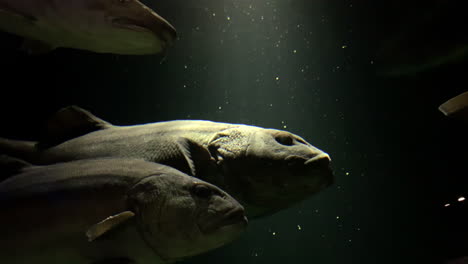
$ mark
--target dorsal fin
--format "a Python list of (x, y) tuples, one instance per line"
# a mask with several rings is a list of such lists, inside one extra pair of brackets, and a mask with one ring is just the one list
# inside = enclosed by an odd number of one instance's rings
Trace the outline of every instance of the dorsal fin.
[(20, 159), (15, 158), (5, 155), (0, 155), (0, 181), (2, 181), (9, 177), (10, 177), (16, 174), (20, 173), (23, 168), (32, 166), (32, 165)]
[(45, 148), (57, 145), (66, 141), (86, 134), (95, 131), (111, 127), (113, 125), (95, 116), (89, 112), (77, 106), (69, 106), (60, 110), (49, 119), (41, 135), (38, 145), (39, 148)]

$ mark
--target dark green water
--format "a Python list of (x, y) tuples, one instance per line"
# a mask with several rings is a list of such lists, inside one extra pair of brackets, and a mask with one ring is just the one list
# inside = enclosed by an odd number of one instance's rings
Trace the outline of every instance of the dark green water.
[[(312, 144), (328, 152), (333, 160), (336, 182), (332, 187), (294, 207), (263, 219), (252, 221), (247, 232), (238, 240), (221, 249), (190, 259), (186, 263), (309, 263), (324, 264), (347, 263), (371, 264), (378, 263), (441, 263), (445, 259), (468, 254), (466, 204), (454, 202), (459, 196), (468, 195), (467, 164), (467, 125), (444, 117), (437, 109), (442, 102), (466, 90), (466, 62), (462, 59), (404, 76), (385, 76), (377, 74), (378, 68), (386, 63), (377, 61), (383, 46), (390, 45), (390, 57), (410, 58), (419, 45), (426, 50), (426, 58), (444, 55), (443, 47), (467, 42), (460, 32), (463, 13), (455, 6), (440, 8), (430, 1), (423, 4), (394, 1), (384, 4), (345, 1), (271, 0), (198, 0), (170, 0), (147, 3), (176, 27), (180, 38), (161, 65), (159, 56), (120, 56), (63, 49), (41, 56), (27, 56), (15, 50), (17, 39), (3, 34), (1, 99), (2, 127), (1, 136), (34, 139), (41, 123), (51, 114), (63, 106), (75, 104), (114, 124), (126, 125), (177, 119), (203, 119), (285, 129), (302, 136)], [(448, 202), (455, 204), (448, 208), (443, 207)], [(430, 17), (427, 22), (417, 16)]]

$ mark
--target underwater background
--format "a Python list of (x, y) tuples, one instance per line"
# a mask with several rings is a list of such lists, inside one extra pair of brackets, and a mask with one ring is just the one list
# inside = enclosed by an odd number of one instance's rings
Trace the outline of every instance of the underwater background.
[(468, 142), (468, 124), (447, 118), (437, 109), (440, 104), (466, 90), (467, 37), (463, 22), (464, 10), (455, 4), (436, 1), (385, 1), (235, 0), (179, 0), (143, 1), (177, 28), (179, 38), (164, 59), (160, 56), (121, 56), (61, 48), (46, 55), (30, 56), (18, 50), (20, 38), (1, 33), (1, 136), (35, 140), (43, 122), (61, 107), (75, 104), (116, 125), (128, 125), (179, 119), (201, 119), (261, 126), (287, 130), (304, 137), (307, 141), (330, 154), (336, 178), (334, 185), (296, 206), (267, 217), (250, 221), (248, 231), (231, 244), (201, 256), (188, 259), (185, 263), (311, 263), (322, 264), (345, 263), (439, 263), (468, 254), (467, 204), (456, 199), (468, 195)]

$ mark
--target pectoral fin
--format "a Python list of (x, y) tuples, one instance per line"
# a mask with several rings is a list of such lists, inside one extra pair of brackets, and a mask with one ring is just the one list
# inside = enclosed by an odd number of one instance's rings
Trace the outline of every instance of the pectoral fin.
[(39, 140), (38, 147), (45, 148), (53, 146), (64, 142), (73, 138), (81, 136), (91, 132), (112, 127), (111, 124), (95, 116), (89, 112), (77, 106), (69, 106), (60, 110), (49, 119), (41, 135), (41, 139)]
[(209, 150), (205, 147), (194, 141), (186, 138), (181, 137), (177, 141), (179, 148), (187, 162), (190, 169), (191, 176), (197, 176), (197, 171), (196, 164), (206, 164), (206, 161), (210, 161), (210, 160), (214, 162), (214, 160), (211, 156)]
[(96, 224), (91, 227), (87, 230), (86, 235), (88, 237), (88, 241), (92, 241), (113, 229), (125, 222), (131, 218), (135, 215), (133, 212), (129, 211), (125, 211), (116, 215), (111, 216)]

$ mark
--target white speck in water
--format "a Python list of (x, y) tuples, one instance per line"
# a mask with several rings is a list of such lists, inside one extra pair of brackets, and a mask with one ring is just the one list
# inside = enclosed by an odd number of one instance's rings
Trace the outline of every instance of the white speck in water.
[(228, 21), (231, 20), (230, 16), (226, 16), (228, 17), (226, 18)]
[(184, 65), (184, 68), (187, 69), (189, 67), (186, 65)]
[(285, 129), (288, 127), (285, 125), (282, 127)]
[(347, 45), (343, 45), (342, 48), (343, 49), (347, 48)]
[(336, 216), (336, 219), (340, 219), (340, 217), (338, 216)]
[(220, 110), (223, 108), (220, 106), (217, 108)]
[(371, 59), (370, 64), (374, 64), (374, 61), (372, 60)]
[(268, 105), (271, 107), (274, 105), (272, 104)]
[(465, 201), (465, 197), (460, 197), (459, 196), (458, 201), (461, 202)]
[(297, 225), (297, 228), (299, 231), (302, 230), (301, 226), (299, 225)]
[(279, 77), (276, 77), (275, 80), (278, 81), (279, 79)]
[(213, 17), (217, 15), (215, 14), (214, 12), (212, 15)]
[(344, 174), (348, 176), (348, 175), (351, 173), (347, 172)]
[(272, 232), (272, 235), (275, 236), (276, 234), (276, 232)]
[(297, 52), (297, 50), (293, 50), (293, 53), (296, 54)]
[(451, 205), (448, 203), (443, 206), (445, 207), (449, 207)]

